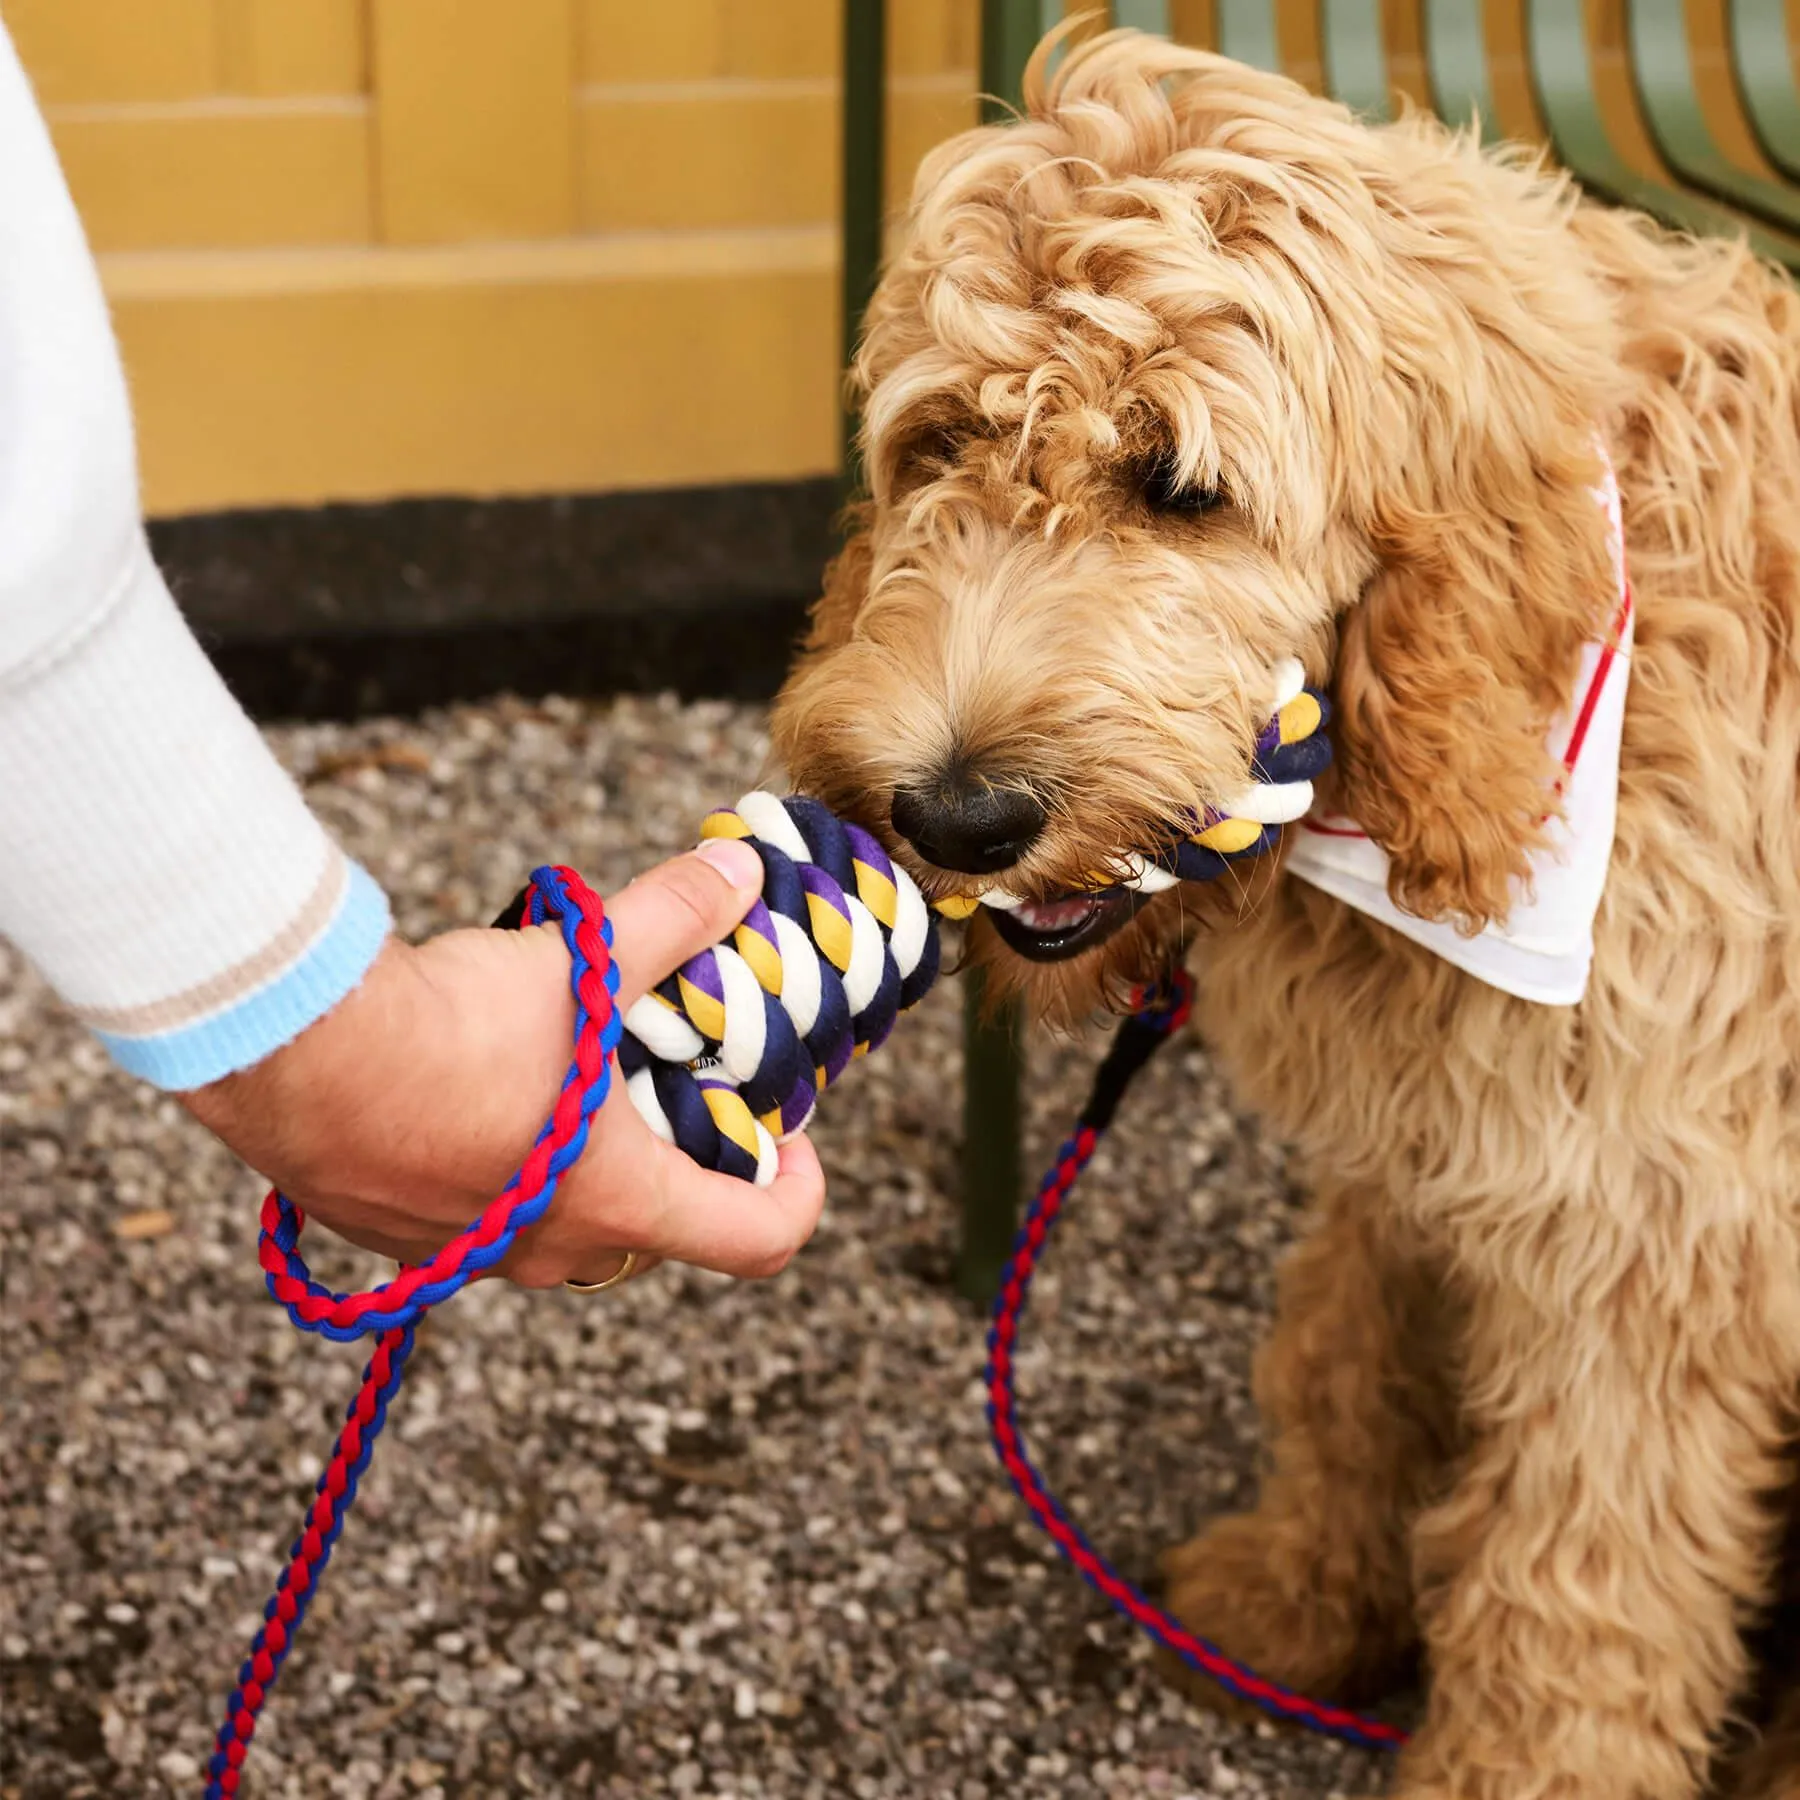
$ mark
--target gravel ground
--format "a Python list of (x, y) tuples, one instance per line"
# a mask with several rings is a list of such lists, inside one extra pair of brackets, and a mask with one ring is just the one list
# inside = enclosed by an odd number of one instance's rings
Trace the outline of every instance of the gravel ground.
[[(816, 1243), (776, 1282), (746, 1287), (669, 1267), (618, 1294), (586, 1299), (481, 1286), (444, 1311), (426, 1334), (319, 1601), (266, 1718), (245, 1788), (253, 1796), (705, 1795), (826, 1798), (1325, 1794), (1374, 1787), (1380, 1767), (1332, 1745), (1219, 1721), (1162, 1686), (1139, 1639), (1049, 1554), (990, 1461), (980, 1396), (983, 1326), (948, 1286), (958, 1081), (957, 1007), (948, 982), (824, 1105), (817, 1131), (833, 1203)], [(0, 1800), (197, 1793), (215, 1715), (361, 1363), (357, 1351), (299, 1337), (263, 1295), (253, 1253), (258, 1184), (181, 1114), (117, 1075), (3, 947), (0, 954)], [(1277, 1150), (1236, 1114), (1200, 1048), (1184, 1044), (1150, 1072), (1090, 1173), (1039, 1284), (1022, 1376), (1026, 1420), (1053, 1486), (1129, 1573), (1251, 1487), (1258, 1438), (1246, 1373), (1297, 1208)], [(702, 813), (752, 784), (767, 747), (757, 709), (631, 699), (602, 705), (512, 703), (272, 735), (322, 811), (395, 896), (402, 928), (417, 935), (490, 917), (536, 859), (568, 860), (605, 887), (689, 841)], [(1078, 1104), (1098, 1042), (1033, 1044), (1031, 1159), (1044, 1160)], [(344, 1252), (323, 1254), (321, 1275), (344, 1283), (373, 1273)]]

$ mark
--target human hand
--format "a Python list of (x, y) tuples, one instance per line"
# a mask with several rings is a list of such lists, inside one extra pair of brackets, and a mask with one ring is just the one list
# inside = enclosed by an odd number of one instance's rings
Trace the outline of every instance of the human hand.
[[(463, 928), (415, 946), (390, 938), (359, 988), (293, 1042), (250, 1069), (180, 1097), (191, 1112), (316, 1221), (363, 1247), (408, 1264), (423, 1261), (476, 1218), (518, 1168), (553, 1106), (570, 1058), (575, 1013), (567, 953), (555, 926), (516, 931)], [(780, 1270), (815, 1229), (823, 1202), (823, 1174), (804, 1136), (782, 1146), (778, 1179), (767, 1189), (704, 1169), (650, 1132), (616, 1076), (580, 1160), (564, 1174), (547, 1215), (520, 1239), (499, 1272), (527, 1286), (603, 1280), (634, 1249), (642, 1266), (669, 1257), (742, 1277), (767, 1276)], [(739, 922), (760, 890), (761, 862), (749, 845), (721, 840), (652, 869), (608, 901), (623, 1008)]]

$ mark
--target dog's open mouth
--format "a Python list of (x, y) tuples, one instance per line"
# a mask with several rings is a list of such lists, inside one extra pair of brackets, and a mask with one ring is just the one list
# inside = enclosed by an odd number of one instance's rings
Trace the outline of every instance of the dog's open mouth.
[(1068, 895), (1039, 901), (1015, 901), (1008, 904), (988, 904), (995, 930), (1009, 949), (1030, 961), (1053, 962), (1073, 957), (1100, 945), (1122, 928), (1150, 896), (1121, 887), (1100, 892)]
[(1004, 945), (1024, 959), (1048, 963), (1074, 958), (1103, 944), (1125, 926), (1153, 897), (1186, 882), (1214, 880), (1242, 860), (1260, 856), (1275, 848), (1284, 826), (1302, 817), (1312, 804), (1314, 779), (1330, 764), (1330, 745), (1322, 730), (1330, 714), (1323, 697), (1306, 687), (1302, 664), (1290, 658), (1275, 671), (1275, 712), (1255, 743), (1251, 781), (1219, 802), (1195, 809), (1151, 849), (1115, 854), (1103, 860), (1079, 883), (1034, 899), (994, 887), (984, 891), (941, 894), (930, 903), (940, 916), (961, 921), (985, 906)]

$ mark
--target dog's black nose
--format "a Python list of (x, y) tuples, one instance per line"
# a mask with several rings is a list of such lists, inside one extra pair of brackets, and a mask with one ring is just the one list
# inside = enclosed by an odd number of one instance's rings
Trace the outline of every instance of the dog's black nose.
[(1010, 867), (1024, 855), (1043, 830), (1048, 815), (1040, 802), (1021, 788), (987, 783), (960, 771), (936, 780), (897, 790), (890, 809), (893, 826), (926, 861), (942, 869), (973, 874), (992, 874)]

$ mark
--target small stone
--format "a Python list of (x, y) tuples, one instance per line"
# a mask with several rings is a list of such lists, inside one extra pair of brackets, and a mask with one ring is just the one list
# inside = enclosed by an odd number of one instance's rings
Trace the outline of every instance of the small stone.
[(170, 1235), (176, 1229), (176, 1219), (172, 1212), (163, 1208), (147, 1208), (125, 1213), (113, 1222), (113, 1234), (120, 1239), (129, 1242), (152, 1240)]
[(754, 1685), (746, 1681), (740, 1681), (734, 1686), (733, 1699), (733, 1708), (735, 1716), (741, 1720), (753, 1719), (758, 1713), (758, 1699)]

